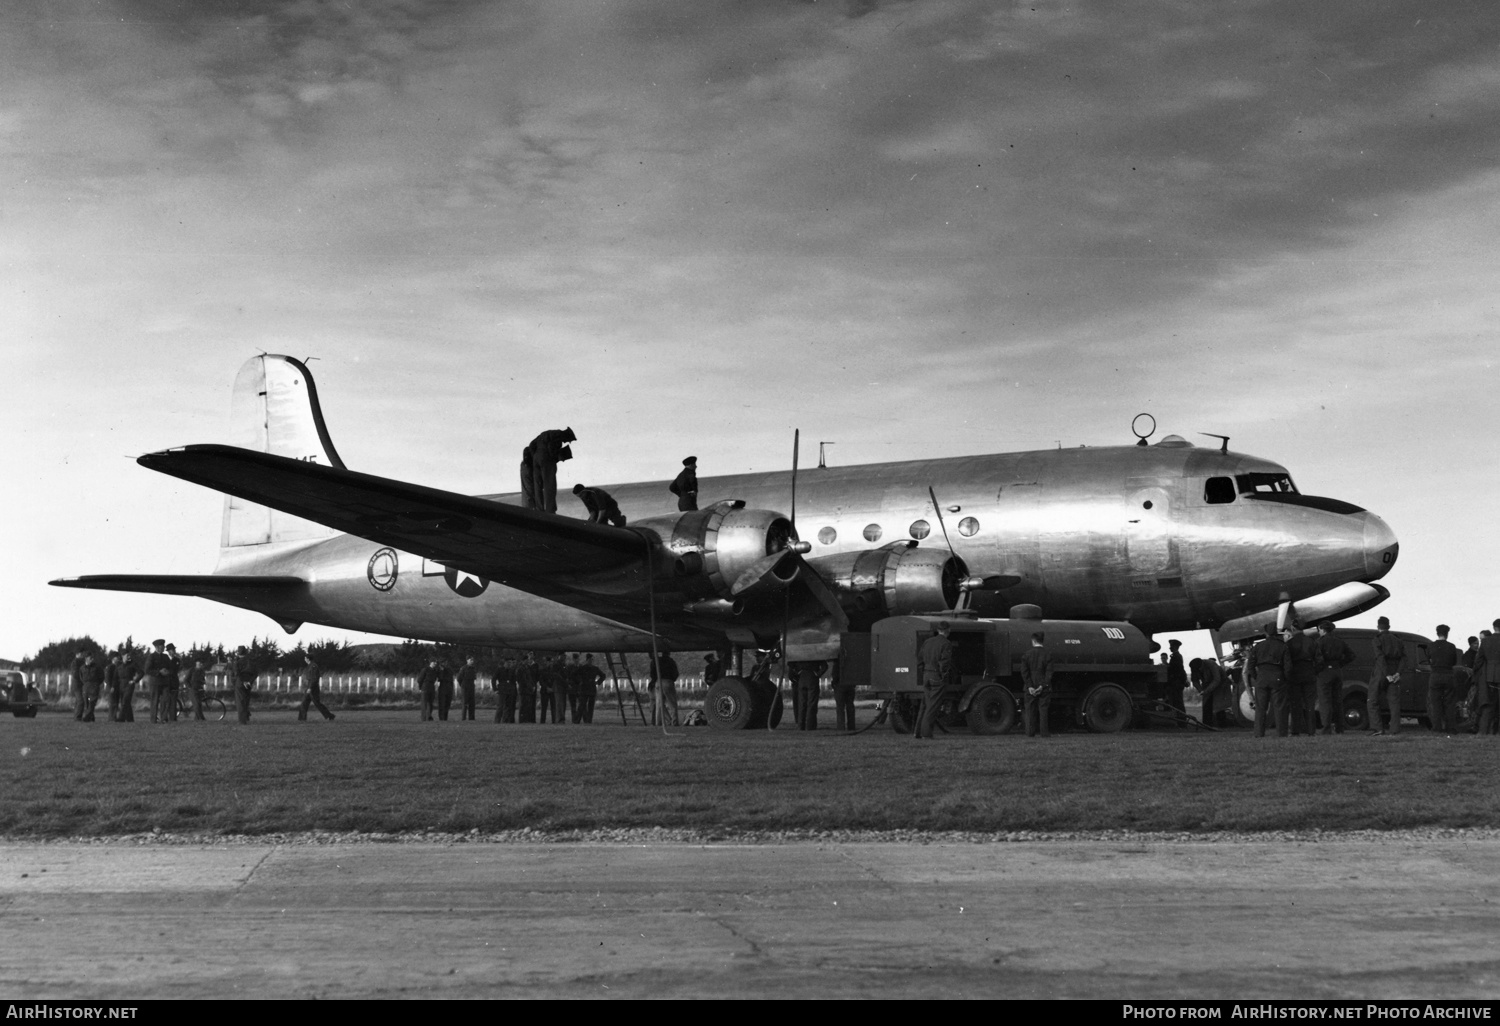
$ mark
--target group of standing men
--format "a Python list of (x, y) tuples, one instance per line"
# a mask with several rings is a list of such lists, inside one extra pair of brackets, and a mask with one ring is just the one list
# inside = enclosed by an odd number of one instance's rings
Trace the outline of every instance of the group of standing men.
[[(1319, 622), (1314, 637), (1290, 624), (1279, 632), (1273, 622), (1265, 625), (1265, 639), (1251, 647), (1244, 661), (1245, 681), (1253, 696), (1255, 737), (1265, 736), (1268, 717), (1273, 715), (1277, 736), (1344, 733), (1343, 669), (1355, 661), (1355, 653), (1337, 632), (1331, 620)], [(1464, 678), (1474, 683), (1471, 702), (1478, 733), (1500, 733), (1500, 701), (1500, 622), (1496, 620), (1493, 632), (1468, 638), (1469, 648), (1462, 652), (1448, 640), (1449, 625), (1437, 625), (1437, 638), (1426, 647), (1430, 672), (1425, 706), (1431, 731), (1450, 734), (1459, 726), (1451, 721), (1454, 699)], [(1391, 631), (1389, 618), (1381, 616), (1372, 643), (1373, 663), (1365, 696), (1367, 732), (1378, 735), (1398, 735), (1401, 729), (1401, 681), (1412, 670), (1405, 642)]]
[(184, 660), (178, 655), (174, 644), (156, 638), (141, 667), (136, 666), (132, 654), (127, 651), (114, 653), (102, 666), (94, 655), (81, 650), (76, 653), (72, 668), (72, 686), (74, 694), (74, 720), (94, 723), (100, 699), (108, 702), (108, 722), (134, 722), (135, 693), (138, 687), (146, 688), (152, 723), (176, 722), (182, 713), (184, 700), (189, 703), (194, 718), (203, 720), (203, 700), (206, 687), (206, 666), (201, 657), (184, 670)]
[[(491, 674), (491, 686), (497, 697), (494, 723), (592, 723), (600, 684), (606, 676), (594, 663), (592, 654), (574, 653), (570, 661), (560, 654), (538, 660), (535, 653), (528, 653), (523, 659), (507, 654)], [(474, 660), (471, 656), (458, 678), (464, 695), (464, 719), (473, 719)], [(439, 704), (439, 718), (446, 719), (446, 708)], [(429, 712), (422, 718), (431, 719)]]
[[(923, 688), (922, 706), (914, 733), (917, 739), (931, 739), (944, 699), (960, 697), (963, 689), (950, 638), (951, 626), (948, 621), (940, 621), (935, 634), (924, 641), (919, 649), (917, 673)], [(1023, 694), (1023, 717), (1027, 737), (1050, 737), (1049, 716), (1053, 687), (1053, 661), (1045, 646), (1045, 632), (1033, 632), (1030, 639), (1030, 646), (1020, 659)]]

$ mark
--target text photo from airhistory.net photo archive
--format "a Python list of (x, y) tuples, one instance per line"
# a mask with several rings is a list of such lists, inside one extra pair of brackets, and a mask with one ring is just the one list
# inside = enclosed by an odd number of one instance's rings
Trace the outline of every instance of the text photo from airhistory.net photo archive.
[(1087, 1020), (1491, 1019), (1500, 990), (1500, 468), (1494, 451), (1500, 281), (1500, 15), (1470, 0), (1066, 0), (24, 0), (0, 7), (0, 358), (8, 388), (0, 679), (0, 1000), (5, 1019), (166, 1019), (170, 1000), (576, 999), (1069, 999)]

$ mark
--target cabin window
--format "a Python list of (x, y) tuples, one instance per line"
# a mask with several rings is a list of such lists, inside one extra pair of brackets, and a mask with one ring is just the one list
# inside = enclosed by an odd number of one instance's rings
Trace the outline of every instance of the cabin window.
[(965, 517), (959, 522), (958, 527), (959, 533), (965, 537), (971, 537), (977, 533), (980, 526), (977, 519), (973, 517)]
[(864, 539), (870, 542), (877, 542), (881, 538), (883, 533), (880, 525), (872, 523), (866, 526), (863, 531), (863, 535)]
[(911, 524), (909, 529), (909, 533), (912, 538), (920, 541), (928, 536), (931, 530), (930, 525), (927, 521), (919, 519)]
[(1255, 472), (1236, 476), (1239, 494), (1299, 494), (1287, 473)]
[(1204, 501), (1208, 504), (1217, 504), (1232, 503), (1235, 499), (1237, 493), (1234, 481), (1229, 477), (1214, 477), (1207, 480), (1204, 491)]
[(835, 528), (828, 526), (819, 530), (817, 537), (819, 543), (826, 545), (830, 545), (834, 543), (837, 537), (837, 532)]

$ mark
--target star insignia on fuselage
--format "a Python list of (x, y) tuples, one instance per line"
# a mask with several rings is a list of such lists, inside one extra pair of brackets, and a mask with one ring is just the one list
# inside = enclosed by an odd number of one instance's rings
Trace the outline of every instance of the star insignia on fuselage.
[(443, 575), (445, 582), (452, 591), (465, 598), (473, 598), (481, 594), (487, 589), (489, 581), (482, 577), (452, 568), (446, 568)]

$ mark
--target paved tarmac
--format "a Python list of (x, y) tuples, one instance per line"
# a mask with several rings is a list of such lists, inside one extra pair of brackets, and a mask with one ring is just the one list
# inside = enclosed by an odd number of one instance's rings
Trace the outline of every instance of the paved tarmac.
[(1494, 998), (1500, 994), (1500, 840), (1406, 837), (1312, 843), (1068, 841), (942, 845), (867, 843), (765, 845), (447, 844), (0, 844), (0, 993), (9, 998), (328, 997), (711, 997)]

